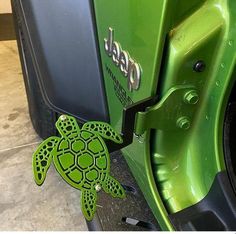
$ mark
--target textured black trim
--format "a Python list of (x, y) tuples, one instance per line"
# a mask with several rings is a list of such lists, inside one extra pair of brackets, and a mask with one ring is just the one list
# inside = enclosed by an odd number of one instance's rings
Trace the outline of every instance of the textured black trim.
[(20, 17), (19, 6), (19, 2), (15, 0), (11, 0), (13, 19), (14, 24), (19, 54), (22, 70), (27, 98), (29, 108), (29, 112), (32, 124), (37, 134), (43, 139), (45, 139), (53, 135), (57, 135), (57, 131), (55, 127), (55, 123), (57, 119), (57, 113), (53, 111), (46, 104), (43, 98), (37, 78), (37, 75), (33, 65), (32, 58), (27, 45), (27, 40), (25, 37), (25, 26), (22, 22), (22, 18)]
[(106, 119), (110, 124), (110, 114), (108, 108), (108, 101), (107, 93), (105, 89), (105, 85), (104, 74), (102, 64), (102, 59), (100, 47), (98, 31), (97, 26), (96, 14), (95, 9), (94, 2), (93, 0), (89, 0), (90, 2), (91, 15), (93, 23), (93, 25), (94, 37), (96, 42), (95, 44), (97, 52), (97, 59), (100, 72), (101, 78), (102, 76), (101, 82), (102, 86), (103, 96), (105, 104), (105, 108), (107, 115)]
[(226, 171), (222, 171), (217, 174), (210, 190), (206, 197), (197, 204), (176, 213), (169, 215), (170, 219), (177, 230), (186, 231), (194, 230), (195, 231), (236, 231), (236, 198), (229, 179)]
[[(56, 0), (46, 1), (14, 0), (17, 5), (17, 9), (22, 26), (24, 29), (24, 37), (27, 44), (27, 48), (31, 55), (33, 64), (45, 103), (51, 108), (59, 113), (67, 113), (74, 116), (83, 123), (90, 120), (109, 121), (107, 110), (107, 103), (99, 59), (98, 55), (97, 40), (94, 30), (95, 26), (93, 16), (92, 8), (90, 4), (91, 0), (77, 1), (69, 0), (71, 1)], [(56, 8), (51, 7), (56, 4)]]

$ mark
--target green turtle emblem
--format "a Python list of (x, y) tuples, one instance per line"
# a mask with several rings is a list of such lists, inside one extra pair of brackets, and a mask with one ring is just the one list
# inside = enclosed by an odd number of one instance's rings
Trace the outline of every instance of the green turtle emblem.
[(124, 190), (118, 181), (111, 176), (110, 175), (110, 159), (108, 150), (102, 138), (108, 139), (120, 144), (123, 142), (121, 137), (109, 124), (101, 122), (91, 122), (85, 123), (81, 130), (79, 127), (74, 117), (63, 115), (59, 117), (56, 123), (56, 127), (60, 133), (61, 137), (52, 136), (42, 142), (33, 155), (33, 168), (35, 181), (38, 185), (42, 185), (46, 177), (46, 173), (50, 166), (52, 159), (58, 172), (66, 182), (75, 188), (81, 190), (81, 206), (83, 214), (88, 221), (92, 220), (96, 210), (97, 192), (102, 189), (114, 197), (124, 198), (125, 194)]

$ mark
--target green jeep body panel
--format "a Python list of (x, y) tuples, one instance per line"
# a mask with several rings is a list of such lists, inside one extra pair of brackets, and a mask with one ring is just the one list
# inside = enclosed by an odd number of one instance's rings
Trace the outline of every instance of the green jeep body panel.
[[(131, 145), (122, 150), (126, 159), (155, 216), (164, 230), (174, 230), (168, 218), (168, 213), (174, 213), (195, 204), (205, 197), (211, 187), (216, 173), (225, 169), (222, 138), (224, 114), (228, 97), (235, 79), (236, 47), (235, 43), (236, 35), (236, 2), (232, 0), (196, 0), (192, 1), (160, 0), (132, 0), (128, 2), (124, 0), (95, 0), (94, 5), (102, 65), (111, 124), (117, 131), (121, 130), (123, 107), (131, 103), (139, 101), (152, 96), (158, 95), (159, 101), (156, 105), (147, 109), (153, 114), (140, 113), (136, 114), (136, 134)], [(113, 38), (119, 45), (122, 51), (127, 51), (131, 59), (141, 66), (141, 80), (139, 89), (131, 92), (127, 85), (127, 79), (113, 62), (112, 57), (107, 54), (104, 47), (104, 39), (108, 39), (109, 28), (113, 29), (114, 33)], [(171, 98), (171, 92), (180, 88), (186, 88), (186, 92), (179, 92), (176, 97), (181, 102), (176, 102), (168, 109), (168, 102), (162, 101)], [(195, 92), (196, 99), (189, 99), (189, 89)], [(198, 62), (202, 63), (202, 69), (198, 70)], [(170, 116), (163, 120), (163, 115)], [(188, 122), (181, 122), (184, 118)]]

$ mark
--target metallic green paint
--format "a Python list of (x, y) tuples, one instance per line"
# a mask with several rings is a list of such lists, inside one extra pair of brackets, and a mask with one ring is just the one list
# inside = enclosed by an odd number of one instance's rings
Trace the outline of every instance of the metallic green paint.
[(178, 128), (187, 130), (190, 126), (190, 121), (187, 119), (191, 119), (194, 115), (197, 109), (197, 105), (186, 103), (185, 96), (192, 92), (196, 92), (193, 86), (180, 85), (172, 87), (162, 99), (155, 105), (149, 108), (144, 112), (139, 112), (136, 117), (136, 124), (135, 135), (141, 135), (147, 130), (152, 129), (156, 129), (166, 131), (170, 134), (174, 131), (178, 131)]
[[(133, 144), (123, 149), (124, 155), (147, 201), (163, 230), (174, 230), (168, 217), (169, 212), (173, 213), (194, 204), (203, 198), (207, 193), (217, 172), (225, 169), (222, 146), (222, 135), (223, 121), (227, 98), (229, 94), (233, 80), (232, 72), (235, 66), (235, 43), (236, 2), (232, 0), (148, 0), (94, 0), (95, 11), (102, 64), (111, 123), (119, 132), (122, 122), (122, 112), (123, 106), (116, 95), (121, 96), (125, 99), (131, 99), (135, 102), (157, 94), (160, 96), (160, 104), (173, 87), (184, 85), (190, 86), (196, 90), (199, 100), (196, 104), (197, 109), (193, 116), (189, 117), (191, 126), (188, 130), (180, 129), (176, 124), (176, 130), (169, 131), (161, 130), (148, 130), (153, 125), (141, 123), (137, 114), (137, 128), (147, 129), (143, 136), (135, 137)], [(104, 38), (107, 38), (109, 26), (114, 30), (115, 39), (142, 68), (142, 74), (140, 87), (138, 91), (130, 92), (127, 88), (127, 81), (119, 69), (106, 54), (104, 47)], [(207, 65), (203, 72), (193, 72), (193, 64), (202, 59)], [(182, 116), (174, 116), (181, 122)], [(188, 108), (194, 108), (190, 104)], [(168, 121), (164, 124), (168, 126)]]
[[(180, 132), (177, 129), (171, 133), (164, 130), (160, 131), (156, 131), (153, 135), (153, 148), (152, 152), (155, 175), (158, 184), (159, 190), (169, 212), (173, 213), (195, 204), (206, 196), (213, 182), (216, 173), (225, 169), (223, 150), (223, 145), (222, 134), (225, 109), (230, 90), (230, 86), (235, 79), (232, 73), (235, 66), (236, 47), (235, 46), (236, 32), (235, 28), (236, 16), (236, 6), (235, 1), (217, 1), (207, 1), (202, 7), (173, 30), (169, 36), (169, 43), (165, 66), (162, 79), (164, 80), (161, 90), (162, 96), (174, 85), (179, 85), (184, 84), (193, 85), (197, 91), (200, 99), (197, 105), (197, 111), (194, 116), (188, 115), (191, 123), (191, 128), (187, 131)], [(203, 60), (207, 66), (203, 73), (193, 71), (194, 64), (199, 60)]]
[[(113, 74), (119, 81), (128, 96), (135, 102), (155, 94), (156, 90), (158, 73), (160, 68), (161, 60), (156, 58), (161, 58), (167, 31), (169, 30), (167, 26), (169, 21), (166, 14), (168, 6), (167, 1), (162, 1), (151, 0), (149, 5), (145, 0), (140, 0), (138, 4), (136, 0), (131, 0), (127, 2), (127, 0), (94, 0), (100, 48), (105, 84), (111, 123), (117, 130), (120, 130), (122, 118), (122, 114), (123, 106), (118, 99), (114, 90), (114, 84), (113, 80), (107, 71), (106, 65), (111, 69)], [(145, 189), (144, 194), (149, 204), (163, 229), (169, 230), (173, 229), (167, 217), (168, 215), (162, 203), (161, 199), (157, 190), (154, 178), (152, 174), (152, 168), (150, 160), (149, 145), (148, 141), (141, 145), (136, 138), (132, 146), (126, 148), (123, 152), (130, 167), (133, 172), (140, 187)], [(142, 71), (142, 76), (139, 90), (131, 93), (127, 88), (127, 82), (118, 67), (115, 66), (111, 60), (106, 54), (104, 48), (104, 38), (107, 38), (109, 26), (113, 29), (116, 40), (122, 45), (122, 49), (128, 52), (132, 58), (136, 60), (141, 65)]]

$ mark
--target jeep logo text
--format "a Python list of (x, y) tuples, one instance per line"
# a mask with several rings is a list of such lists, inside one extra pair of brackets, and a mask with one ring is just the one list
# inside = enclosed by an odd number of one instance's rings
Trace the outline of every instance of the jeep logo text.
[(140, 86), (141, 78), (141, 69), (140, 65), (133, 60), (126, 51), (123, 51), (119, 43), (115, 41), (114, 40), (114, 30), (111, 28), (109, 28), (109, 32), (108, 39), (104, 39), (104, 42), (105, 50), (108, 56), (111, 57), (116, 66), (118, 66), (125, 77), (127, 77), (128, 81), (128, 88), (131, 92), (134, 90), (138, 90)]

